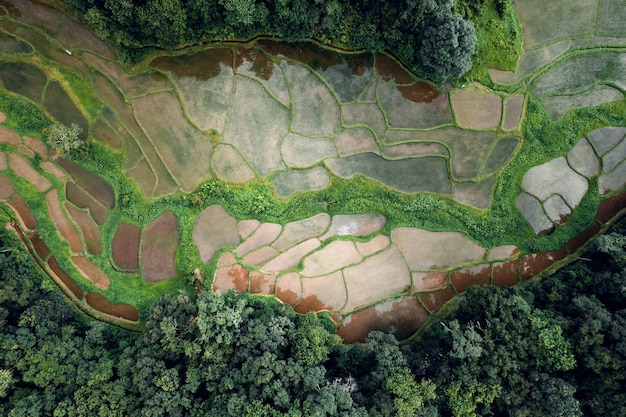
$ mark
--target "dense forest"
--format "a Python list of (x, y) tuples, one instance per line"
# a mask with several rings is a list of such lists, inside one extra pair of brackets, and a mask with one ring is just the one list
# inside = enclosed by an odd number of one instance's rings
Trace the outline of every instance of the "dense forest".
[(584, 257), (541, 282), (533, 280), (514, 288), (472, 287), (453, 301), (453, 305), (423, 332), (402, 345), (392, 336), (373, 331), (365, 344), (343, 345), (333, 331), (332, 323), (323, 316), (295, 314), (291, 307), (266, 298), (204, 292), (180, 293), (161, 299), (151, 310), (141, 335), (85, 318), (66, 301), (42, 273), (13, 234), (3, 228), (0, 237), (0, 415), (15, 416), (281, 416), (622, 416), (626, 415), (626, 255), (626, 221), (601, 238)]
[(73, 6), (97, 35), (117, 46), (124, 59), (130, 62), (138, 60), (146, 46), (170, 49), (216, 40), (248, 39), (261, 33), (276, 36), (287, 42), (310, 39), (353, 50), (390, 51), (411, 70), (423, 77), (439, 81), (459, 77), (470, 68), (477, 41), (474, 27), (468, 17), (488, 3), (502, 12), (508, 0), (465, 0), (457, 3), (453, 0), (406, 0), (398, 1), (376, 0), (108, 0), (56, 0)]

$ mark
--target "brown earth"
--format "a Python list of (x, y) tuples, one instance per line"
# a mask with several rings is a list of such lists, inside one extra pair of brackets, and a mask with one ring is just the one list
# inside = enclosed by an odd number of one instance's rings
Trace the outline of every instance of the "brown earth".
[(105, 207), (112, 210), (115, 206), (115, 193), (112, 186), (102, 178), (77, 164), (63, 157), (56, 158), (56, 163), (65, 169), (79, 186), (97, 200)]
[(102, 244), (102, 239), (100, 230), (92, 218), (85, 212), (66, 202), (65, 207), (75, 223), (81, 229), (86, 248), (89, 253), (93, 255), (100, 255), (103, 249)]
[(45, 244), (38, 233), (36, 232), (29, 234), (29, 239), (33, 248), (34, 248), (35, 252), (39, 257), (41, 259), (45, 262), (50, 254), (51, 253), (49, 249)]
[(119, 225), (111, 243), (111, 249), (113, 261), (120, 269), (127, 271), (136, 271), (139, 267), (139, 246), (141, 238), (141, 229), (137, 226), (124, 222)]
[(34, 230), (38, 227), (38, 222), (36, 218), (21, 196), (18, 195), (11, 199), (8, 203), (14, 210), (18, 216), (18, 218), (22, 225), (28, 229)]
[(141, 263), (142, 267), (142, 277), (149, 282), (157, 282), (178, 276), (175, 261), (175, 255), (179, 237), (178, 228), (178, 219), (170, 210), (162, 214), (156, 219), (150, 223), (145, 227), (142, 239), (142, 259)]
[(114, 318), (127, 320), (133, 322), (137, 322), (139, 319), (139, 314), (136, 308), (131, 305), (122, 303), (123, 304), (113, 304), (103, 296), (97, 293), (90, 292), (86, 294), (86, 300), (89, 306), (100, 312), (108, 315)]
[(454, 297), (455, 294), (452, 286), (450, 285), (441, 290), (434, 292), (423, 293), (419, 294), (419, 298), (423, 304), (431, 313), (435, 313), (447, 302)]
[(48, 261), (48, 265), (54, 277), (58, 278), (55, 281), (65, 288), (74, 295), (75, 299), (82, 300), (83, 296), (83, 292), (81, 288), (76, 284), (66, 272), (62, 270), (57, 261), (55, 256), (51, 256)]
[(103, 272), (93, 263), (81, 256), (77, 256), (70, 258), (76, 267), (83, 277), (95, 284), (99, 288), (104, 289), (108, 288), (110, 284), (110, 280), (108, 276)]

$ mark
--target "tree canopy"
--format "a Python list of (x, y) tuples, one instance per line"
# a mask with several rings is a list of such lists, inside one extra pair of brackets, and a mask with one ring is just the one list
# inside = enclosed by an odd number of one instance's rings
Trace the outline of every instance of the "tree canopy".
[(227, 39), (246, 39), (259, 34), (275, 35), (289, 42), (313, 39), (345, 48), (376, 52), (389, 51), (408, 67), (423, 77), (438, 80), (459, 77), (470, 68), (472, 55), (477, 44), (473, 25), (453, 10), (455, 6), (453, 0), (406, 0), (394, 2), (382, 0), (186, 0), (122, 0), (60, 0), (75, 7), (98, 36), (118, 46), (128, 60), (137, 59), (146, 46), (170, 49), (180, 46)]

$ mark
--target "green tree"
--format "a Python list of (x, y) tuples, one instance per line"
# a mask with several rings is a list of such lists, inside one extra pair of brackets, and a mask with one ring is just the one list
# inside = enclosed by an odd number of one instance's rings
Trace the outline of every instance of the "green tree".
[(86, 142), (78, 137), (83, 131), (81, 127), (74, 123), (72, 123), (69, 127), (62, 124), (54, 124), (45, 129), (44, 132), (48, 140), (49, 145), (54, 149), (64, 153), (71, 153), (79, 151), (86, 147)]
[(418, 70), (427, 78), (443, 81), (452, 78), (459, 78), (471, 68), (472, 62), (471, 58), (476, 48), (477, 40), (473, 24), (465, 20), (457, 13), (439, 13), (426, 18), (423, 23), (415, 54)]

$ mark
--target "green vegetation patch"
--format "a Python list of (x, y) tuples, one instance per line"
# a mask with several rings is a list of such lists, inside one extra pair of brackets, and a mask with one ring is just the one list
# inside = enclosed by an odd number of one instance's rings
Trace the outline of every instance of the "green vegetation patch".
[(79, 136), (83, 140), (87, 138), (89, 122), (75, 104), (59, 82), (51, 80), (48, 84), (43, 102), (45, 109), (54, 117), (62, 123), (68, 126), (75, 124), (79, 126), (83, 130)]

